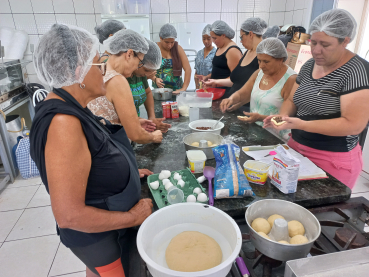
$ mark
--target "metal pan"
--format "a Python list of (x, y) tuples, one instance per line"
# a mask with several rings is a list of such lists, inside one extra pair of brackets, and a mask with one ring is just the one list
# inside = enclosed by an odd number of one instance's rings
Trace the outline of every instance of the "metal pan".
[(152, 90), (153, 97), (154, 99), (159, 101), (170, 100), (172, 99), (172, 95), (173, 89), (165, 88), (157, 88)]
[[(250, 230), (250, 238), (256, 249), (268, 257), (281, 261), (285, 261), (302, 258), (305, 258), (309, 252), (314, 242), (319, 236), (321, 232), (321, 227), (319, 222), (315, 216), (309, 211), (301, 206), (288, 201), (273, 199), (266, 199), (264, 200), (260, 200), (250, 205), (247, 209), (245, 215), (247, 224)], [(265, 238), (258, 234), (251, 226), (253, 220), (259, 217), (267, 218), (274, 214), (278, 214), (283, 216), (287, 221), (296, 220), (301, 222), (304, 226), (305, 230), (305, 234), (309, 241), (308, 243), (296, 245), (289, 245), (276, 242)]]

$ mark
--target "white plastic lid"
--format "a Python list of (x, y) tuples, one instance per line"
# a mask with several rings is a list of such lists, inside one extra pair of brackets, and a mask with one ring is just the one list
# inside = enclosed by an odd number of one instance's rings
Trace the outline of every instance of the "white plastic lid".
[(205, 153), (201, 150), (188, 150), (187, 152), (186, 150), (187, 156), (187, 158), (192, 161), (205, 161), (207, 159)]

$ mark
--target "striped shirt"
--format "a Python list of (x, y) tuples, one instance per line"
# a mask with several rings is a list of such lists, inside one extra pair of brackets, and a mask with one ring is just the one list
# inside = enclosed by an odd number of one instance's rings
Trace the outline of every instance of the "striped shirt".
[[(313, 79), (312, 74), (314, 66), (314, 59), (308, 60), (303, 66), (295, 82), (300, 85), (294, 94), (293, 101), (297, 108), (297, 117), (305, 121), (328, 119), (339, 118), (341, 115), (340, 96), (364, 89), (369, 89), (369, 63), (356, 55), (345, 64), (322, 78), (317, 79)], [(306, 146), (321, 150), (336, 152), (347, 152), (353, 149), (357, 144), (359, 140), (359, 135), (339, 136), (329, 136), (293, 129), (292, 136), (295, 141)]]

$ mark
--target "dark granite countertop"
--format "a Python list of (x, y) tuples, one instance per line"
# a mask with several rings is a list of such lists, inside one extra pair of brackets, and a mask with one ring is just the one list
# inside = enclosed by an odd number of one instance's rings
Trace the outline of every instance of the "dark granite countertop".
[[(346, 186), (333, 177), (329, 175), (329, 178), (313, 180), (299, 181), (297, 188), (297, 192), (293, 194), (284, 194), (271, 184), (269, 180), (264, 186), (251, 184), (255, 195), (254, 197), (215, 200), (214, 206), (222, 210), (233, 217), (243, 217), (245, 212), (245, 206), (249, 204), (254, 200), (265, 199), (280, 199), (294, 202), (305, 207), (310, 207), (342, 202), (348, 200), (351, 194), (351, 190)], [(178, 119), (170, 119), (165, 122), (172, 124), (172, 128), (165, 134), (161, 144), (135, 145), (135, 152), (139, 168), (146, 168), (158, 174), (163, 169), (174, 171), (186, 168), (188, 164), (184, 145), (182, 141), (184, 136), (191, 132), (188, 126), (189, 121), (188, 117), (181, 117)], [(224, 119), (222, 120), (225, 124), (221, 134), (224, 138), (229, 138), (240, 147), (250, 145), (274, 145), (282, 142), (281, 140), (259, 126), (255, 124), (245, 124), (238, 120), (236, 116), (242, 113), (236, 110), (236, 112), (224, 114)], [(220, 100), (213, 102), (212, 108), (200, 109), (200, 118), (214, 119), (218, 119), (223, 115), (219, 109)], [(142, 197), (152, 197), (145, 178), (141, 178), (142, 192)], [(155, 101), (155, 112), (158, 117), (162, 117), (161, 101)], [(245, 161), (251, 158), (241, 151), (240, 162), (242, 166)], [(215, 159), (206, 161), (206, 165), (216, 167)], [(202, 184), (205, 189), (208, 187), (207, 180)], [(196, 174), (197, 177), (203, 174)]]

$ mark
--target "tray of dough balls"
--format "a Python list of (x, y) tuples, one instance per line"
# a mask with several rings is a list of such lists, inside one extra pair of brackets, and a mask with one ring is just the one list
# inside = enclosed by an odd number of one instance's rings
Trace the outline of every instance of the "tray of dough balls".
[(154, 174), (147, 177), (147, 181), (150, 190), (157, 205), (159, 209), (173, 204), (189, 202), (196, 203), (194, 202), (206, 204), (208, 203), (208, 197), (205, 190), (198, 181), (188, 168), (182, 170), (176, 171), (162, 170), (160, 174)]
[(250, 230), (250, 238), (256, 248), (262, 253), (271, 258), (282, 261), (306, 257), (309, 253), (314, 241), (319, 237), (321, 230), (319, 222), (315, 216), (309, 211), (303, 207), (294, 203), (287, 201), (275, 199), (267, 199), (257, 201), (249, 206), (246, 211), (245, 217)]

